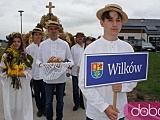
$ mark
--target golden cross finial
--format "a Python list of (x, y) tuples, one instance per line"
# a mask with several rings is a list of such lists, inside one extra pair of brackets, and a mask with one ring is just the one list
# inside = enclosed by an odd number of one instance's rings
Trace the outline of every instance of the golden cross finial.
[(49, 6), (47, 5), (46, 4), (46, 8), (49, 8), (49, 13), (52, 13), (51, 9), (56, 7), (54, 6), (52, 6), (52, 2), (49, 2)]

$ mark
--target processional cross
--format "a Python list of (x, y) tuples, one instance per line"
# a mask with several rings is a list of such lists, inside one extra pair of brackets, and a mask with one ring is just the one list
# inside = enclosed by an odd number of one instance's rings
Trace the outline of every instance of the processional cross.
[(52, 10), (51, 12), (52, 8), (55, 8), (55, 6), (52, 6), (52, 2), (49, 2), (49, 5), (46, 5), (46, 8), (49, 8), (49, 13), (52, 13)]

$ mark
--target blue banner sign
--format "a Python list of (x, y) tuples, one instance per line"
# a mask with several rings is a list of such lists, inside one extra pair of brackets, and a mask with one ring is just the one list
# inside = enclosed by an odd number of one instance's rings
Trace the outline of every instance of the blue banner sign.
[(90, 87), (106, 85), (119, 83), (137, 81), (142, 81), (147, 79), (148, 67), (148, 53), (146, 52), (136, 52), (134, 53), (127, 53), (109, 54), (86, 54), (85, 57), (85, 87)]

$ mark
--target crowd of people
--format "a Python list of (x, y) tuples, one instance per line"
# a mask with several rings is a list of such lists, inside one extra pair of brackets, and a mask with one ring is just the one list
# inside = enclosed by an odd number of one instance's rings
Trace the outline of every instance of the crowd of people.
[[(136, 82), (126, 83), (97, 87), (89, 88), (85, 88), (84, 83), (85, 72), (84, 69), (85, 63), (84, 54), (104, 53), (111, 53), (134, 52), (132, 46), (122, 40), (118, 39), (118, 34), (120, 31), (122, 26), (128, 19), (127, 15), (118, 4), (108, 4), (103, 8), (97, 11), (97, 16), (104, 31), (103, 35), (96, 40), (96, 38), (89, 36), (85, 36), (84, 32), (77, 32), (75, 36), (75, 44), (71, 46), (65, 41), (59, 37), (60, 24), (55, 21), (49, 21), (45, 24), (47, 29), (49, 38), (43, 41), (42, 40), (44, 33), (43, 28), (37, 26), (31, 31), (32, 39), (32, 43), (26, 47), (24, 47), (21, 33), (12, 33), (7, 36), (8, 44), (1, 58), (1, 65), (0, 63), (1, 70), (0, 77), (3, 87), (3, 94), (4, 114), (5, 120), (33, 120), (33, 113), (32, 98), (30, 85), (31, 81), (33, 83), (34, 97), (36, 102), (37, 112), (37, 117), (46, 116), (46, 120), (53, 120), (53, 112), (55, 111), (56, 120), (60, 120), (64, 119), (63, 116), (64, 100), (63, 100), (65, 92), (65, 84), (68, 78), (66, 78), (72, 76), (73, 98), (73, 111), (77, 111), (79, 107), (86, 110), (86, 120), (105, 120), (109, 119), (114, 120), (124, 120), (123, 109), (127, 101), (126, 93), (132, 90), (136, 86)], [(42, 79), (39, 74), (39, 70), (43, 67), (43, 65), (51, 62), (55, 58), (64, 62), (69, 63), (67, 70), (57, 77), (45, 78)], [(118, 92), (118, 97), (117, 110), (113, 109), (112, 102), (113, 91)], [(53, 103), (54, 95), (56, 98), (56, 108), (53, 108)], [(14, 74), (10, 74), (9, 69), (13, 70), (18, 69)], [(16, 56), (17, 54), (23, 58), (21, 61)], [(18, 52), (16, 55), (14, 51), (11, 51), (11, 48)], [(28, 61), (32, 62), (31, 67)], [(19, 88), (14, 86), (19, 85)], [(22, 67), (20, 68), (21, 63)], [(57, 64), (60, 65), (61, 63)]]

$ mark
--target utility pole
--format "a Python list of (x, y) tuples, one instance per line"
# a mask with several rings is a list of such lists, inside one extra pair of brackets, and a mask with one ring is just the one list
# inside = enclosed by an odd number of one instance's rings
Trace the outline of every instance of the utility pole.
[(21, 35), (22, 33), (22, 13), (25, 11), (22, 10), (17, 11), (20, 12), (21, 22)]

